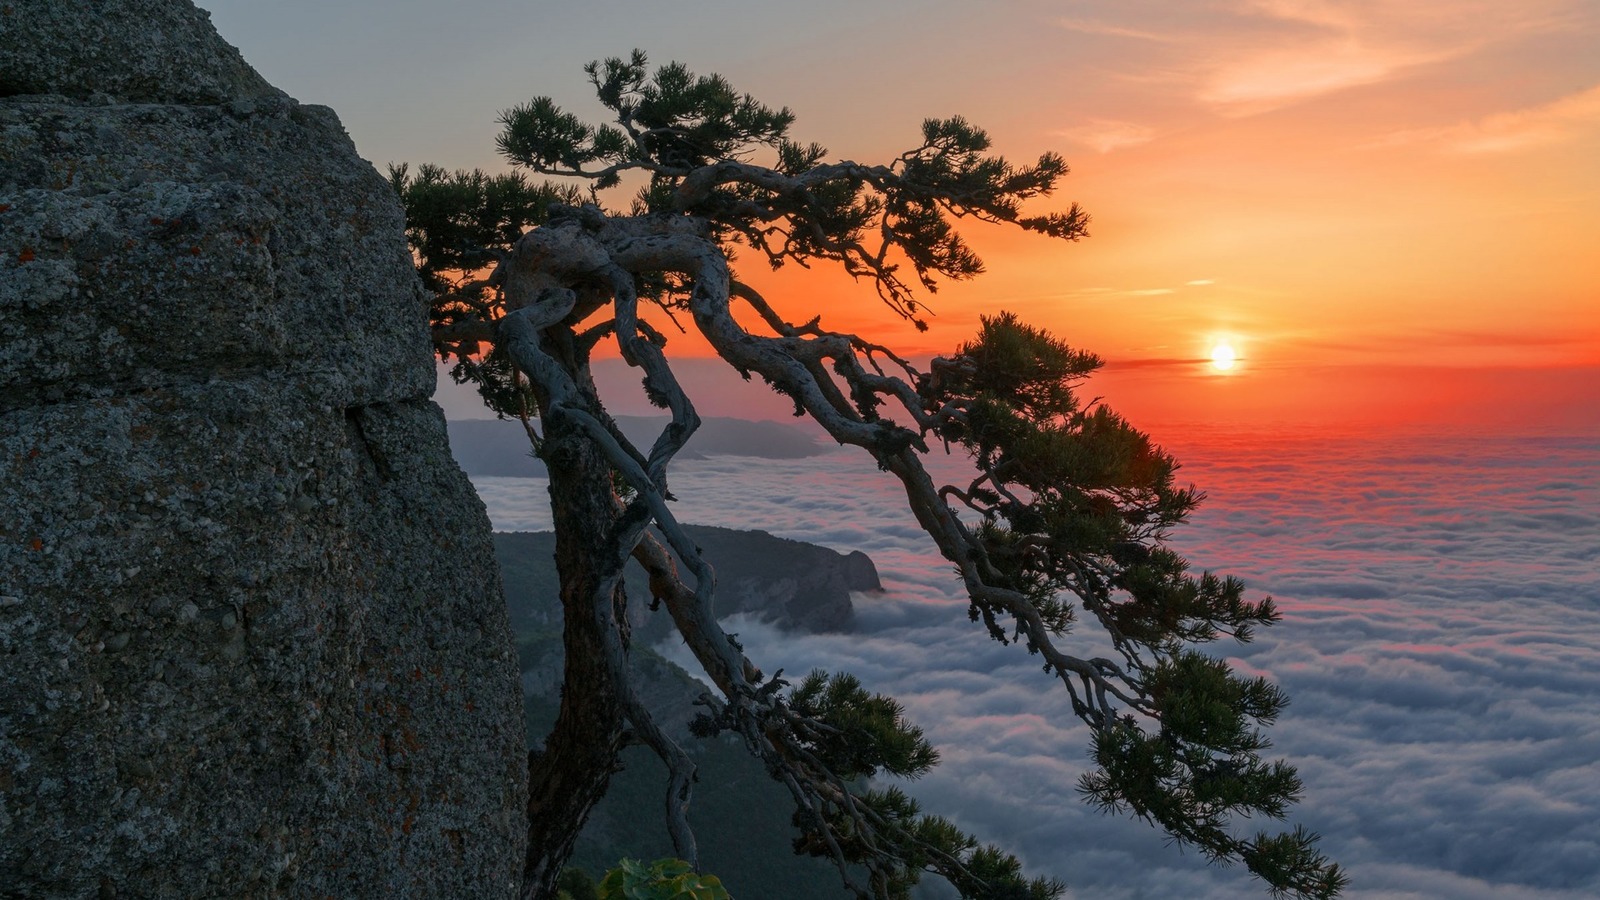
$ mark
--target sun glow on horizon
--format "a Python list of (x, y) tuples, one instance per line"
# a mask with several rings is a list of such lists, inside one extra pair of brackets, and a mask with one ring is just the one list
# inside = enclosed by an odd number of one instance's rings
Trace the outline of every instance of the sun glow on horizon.
[(1238, 358), (1236, 352), (1230, 343), (1223, 342), (1215, 343), (1210, 352), (1211, 367), (1218, 372), (1228, 372), (1234, 368)]

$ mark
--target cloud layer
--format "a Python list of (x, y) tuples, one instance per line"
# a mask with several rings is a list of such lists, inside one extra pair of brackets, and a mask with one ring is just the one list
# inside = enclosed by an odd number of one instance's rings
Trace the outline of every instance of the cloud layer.
[[(1338, 440), (1214, 434), (1180, 439), (1183, 473), (1211, 495), (1177, 544), (1198, 565), (1240, 576), (1280, 600), (1286, 620), (1249, 646), (1218, 646), (1239, 666), (1285, 685), (1295, 702), (1271, 734), (1307, 782), (1307, 796), (1293, 818), (1324, 835), (1324, 848), (1352, 870), (1354, 897), (1589, 897), (1600, 887), (1600, 439), (1431, 437)], [(816, 667), (854, 671), (872, 688), (895, 694), (942, 749), (944, 764), (910, 789), (930, 807), (1021, 853), (1034, 869), (1064, 877), (1079, 897), (1230, 897), (1263, 895), (1240, 871), (1208, 869), (1195, 853), (1178, 854), (1145, 825), (1097, 815), (1078, 802), (1073, 785), (1086, 764), (1086, 734), (1027, 654), (992, 642), (967, 620), (948, 568), (906, 516), (890, 482), (868, 462), (842, 451), (811, 461), (716, 458), (675, 468), (673, 486), (685, 521), (762, 530), (872, 555), (890, 593), (858, 601), (861, 633), (848, 636), (783, 636), (754, 621), (731, 625), (759, 664), (798, 673)], [(542, 481), (479, 479), (479, 490), (500, 530), (548, 528)]]
[[(1105, 13), (1121, 19), (1069, 17), (1056, 20), (1065, 31), (1104, 40), (1120, 40), (1127, 59), (1135, 62), (1139, 77), (1164, 81), (1189, 90), (1197, 102), (1225, 115), (1251, 115), (1350, 89), (1396, 80), (1426, 66), (1460, 60), (1482, 50), (1528, 35), (1551, 34), (1583, 24), (1587, 17), (1580, 5), (1567, 0), (1541, 0), (1513, 5), (1482, 0), (1406, 3), (1380, 2), (1327, 3), (1320, 0), (1246, 0), (1215, 5), (1210, 16), (1159, 16), (1151, 3), (1124, 4)], [(1164, 26), (1137, 24), (1162, 21)]]

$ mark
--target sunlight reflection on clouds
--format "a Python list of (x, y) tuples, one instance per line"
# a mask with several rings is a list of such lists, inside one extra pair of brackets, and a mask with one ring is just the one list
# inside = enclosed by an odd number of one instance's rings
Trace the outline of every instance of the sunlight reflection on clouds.
[[(1200, 434), (1173, 448), (1186, 464), (1181, 474), (1211, 495), (1174, 543), (1198, 565), (1233, 574), (1277, 597), (1286, 619), (1251, 645), (1220, 644), (1215, 651), (1284, 685), (1294, 702), (1272, 733), (1277, 749), (1299, 765), (1308, 792), (1294, 819), (1325, 835), (1325, 849), (1351, 869), (1356, 897), (1587, 897), (1600, 887), (1600, 439), (1415, 437), (1360, 441)], [(912, 789), (930, 807), (1019, 852), (1035, 869), (1065, 878), (1080, 897), (1226, 897), (1262, 895), (1238, 870), (1208, 870), (1196, 853), (1174, 854), (1157, 833), (1139, 824), (1100, 816), (1078, 802), (1073, 783), (1086, 765), (1086, 732), (1026, 652), (992, 642), (967, 617), (951, 571), (906, 514), (891, 481), (865, 459), (843, 451), (794, 462), (722, 457), (684, 463), (673, 471), (679, 517), (689, 522), (762, 530), (873, 556), (888, 593), (858, 597), (857, 635), (792, 635), (748, 619), (729, 623), (761, 666), (798, 674), (815, 667), (852, 670), (871, 688), (895, 694), (940, 747), (945, 762)], [(542, 481), (482, 478), (476, 481), (499, 530), (548, 529)]]

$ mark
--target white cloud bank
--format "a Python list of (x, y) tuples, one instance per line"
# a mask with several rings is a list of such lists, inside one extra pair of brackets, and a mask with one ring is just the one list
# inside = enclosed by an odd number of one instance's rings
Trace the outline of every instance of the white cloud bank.
[[(1351, 870), (1354, 898), (1576, 898), (1600, 895), (1600, 439), (1454, 437), (1332, 441), (1212, 436), (1180, 447), (1184, 473), (1212, 496), (1178, 542), (1196, 564), (1235, 574), (1278, 597), (1286, 619), (1250, 646), (1218, 645), (1238, 666), (1276, 678), (1295, 700), (1272, 734), (1280, 752), (1299, 766), (1308, 794), (1292, 817), (1324, 835), (1324, 848)], [(942, 749), (944, 764), (910, 789), (929, 807), (1020, 853), (1034, 870), (1063, 877), (1079, 898), (1228, 898), (1266, 895), (1240, 871), (1208, 869), (1195, 853), (1179, 854), (1146, 826), (1093, 813), (1077, 799), (1073, 783), (1086, 765), (1086, 741), (1062, 694), (1024, 651), (994, 643), (966, 618), (947, 565), (932, 556), (932, 545), (903, 514), (886, 475), (844, 452), (807, 461), (715, 459), (681, 465), (672, 483), (685, 521), (749, 528), (871, 554), (890, 594), (858, 600), (861, 633), (849, 636), (783, 636), (754, 621), (732, 624), (754, 659), (770, 670), (846, 669), (899, 698)], [(482, 479), (478, 485), (498, 529), (548, 528), (542, 481)]]

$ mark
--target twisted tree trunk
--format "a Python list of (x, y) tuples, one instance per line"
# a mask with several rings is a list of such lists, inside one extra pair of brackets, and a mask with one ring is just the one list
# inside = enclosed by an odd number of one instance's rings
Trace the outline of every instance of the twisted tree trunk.
[(554, 899), (556, 881), (590, 812), (606, 791), (624, 741), (625, 708), (614, 666), (609, 662), (619, 631), (626, 634), (625, 605), (614, 545), (619, 511), (611, 486), (611, 468), (603, 453), (566, 417), (545, 417), (541, 454), (547, 462), (556, 540), (556, 564), (560, 579), (565, 654), (564, 685), (558, 718), (542, 750), (529, 753), (528, 843), (522, 900)]

